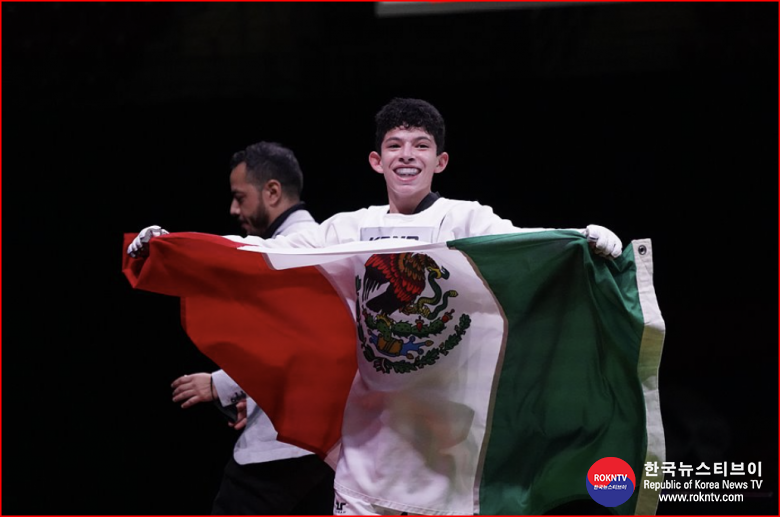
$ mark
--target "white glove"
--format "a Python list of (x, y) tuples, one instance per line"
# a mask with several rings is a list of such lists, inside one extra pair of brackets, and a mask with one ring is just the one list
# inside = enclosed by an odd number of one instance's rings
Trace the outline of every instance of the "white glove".
[(602, 256), (616, 258), (622, 254), (622, 243), (615, 233), (605, 227), (596, 225), (588, 225), (585, 230), (584, 234), (596, 254)]
[(143, 229), (128, 247), (127, 252), (131, 257), (135, 258), (139, 256), (146, 255), (148, 252), (148, 242), (154, 237), (170, 233), (159, 226), (153, 225)]

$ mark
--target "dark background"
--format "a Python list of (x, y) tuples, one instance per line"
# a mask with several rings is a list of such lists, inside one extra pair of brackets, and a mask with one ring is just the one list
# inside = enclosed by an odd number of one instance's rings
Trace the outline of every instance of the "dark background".
[(120, 272), (122, 235), (156, 223), (171, 231), (239, 232), (229, 215), (228, 161), (232, 152), (261, 139), (277, 140), (295, 149), (306, 175), (305, 199), (317, 219), (385, 201), (384, 182), (368, 166), (374, 112), (393, 96), (416, 96), (434, 102), (448, 121), (449, 168), (433, 185), (447, 197), (479, 200), (519, 226), (582, 227), (592, 222), (612, 228), (623, 240), (653, 239), (656, 294), (668, 329), (659, 378), (669, 462), (762, 462), (764, 485), (740, 503), (660, 504), (658, 514), (777, 514), (778, 437), (777, 271), (778, 7), (776, 3), (707, 3), (505, 4), (499, 8), (444, 13), (458, 4), (427, 4), (441, 13), (377, 17), (374, 3), (2, 3), (2, 513), (7, 514), (206, 514), (235, 437), (211, 406), (182, 410), (171, 402), (170, 382), (179, 375), (214, 368), (182, 334), (177, 300), (132, 290)]

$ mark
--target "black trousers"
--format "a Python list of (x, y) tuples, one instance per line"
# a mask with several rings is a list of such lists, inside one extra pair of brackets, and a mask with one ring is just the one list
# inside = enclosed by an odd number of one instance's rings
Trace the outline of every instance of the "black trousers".
[(334, 470), (315, 455), (308, 455), (301, 457), (254, 464), (240, 465), (231, 457), (226, 466), (220, 487), (213, 504), (212, 515), (333, 515), (334, 489)]

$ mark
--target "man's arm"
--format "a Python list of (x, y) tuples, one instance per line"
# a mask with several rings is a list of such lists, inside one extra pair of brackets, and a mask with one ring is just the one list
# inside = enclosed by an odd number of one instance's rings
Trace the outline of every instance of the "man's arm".
[(242, 388), (229, 376), (223, 370), (219, 370), (212, 373), (211, 377), (216, 399), (222, 406), (228, 406), (237, 404), (241, 400), (246, 399), (246, 394)]
[[(223, 235), (224, 238), (247, 245), (262, 246), (272, 248), (317, 248), (326, 246), (323, 235), (318, 225), (308, 229), (299, 231), (290, 235), (280, 235), (272, 239), (264, 239), (254, 236)], [(127, 254), (134, 258), (148, 256), (149, 243), (153, 238), (171, 233), (157, 225), (152, 225), (141, 230), (128, 247)]]
[[(181, 407), (186, 409), (202, 402), (212, 402), (228, 418), (230, 426), (240, 429), (244, 427), (245, 422), (239, 426), (241, 418), (238, 404), (246, 399), (246, 394), (224, 371), (220, 370), (212, 373), (197, 373), (183, 376), (176, 379), (171, 386), (174, 390), (173, 395), (173, 402), (181, 403)], [(246, 420), (246, 406), (244, 405), (243, 420)]]
[[(460, 208), (449, 213), (451, 227), (457, 238), (502, 234), (507, 233), (521, 233), (558, 230), (558, 228), (523, 228), (515, 226), (510, 220), (502, 218), (496, 214), (490, 206), (480, 204), (476, 202), (468, 202), (466, 210)], [(589, 245), (595, 254), (608, 258), (618, 258), (622, 253), (622, 243), (615, 233), (602, 226), (596, 225), (589, 225), (585, 228), (566, 228), (578, 232), (588, 239)]]

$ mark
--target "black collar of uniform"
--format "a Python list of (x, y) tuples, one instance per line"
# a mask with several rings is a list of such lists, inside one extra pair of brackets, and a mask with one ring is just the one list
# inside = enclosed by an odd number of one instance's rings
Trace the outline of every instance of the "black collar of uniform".
[(421, 201), (414, 210), (414, 214), (420, 213), (428, 208), (433, 205), (435, 201), (439, 199), (442, 196), (437, 192), (429, 192)]
[(264, 239), (269, 239), (273, 237), (275, 233), (278, 229), (292, 213), (296, 212), (296, 211), (305, 209), (305, 203), (301, 201), (286, 210), (276, 218), (273, 222), (268, 228), (260, 237)]

